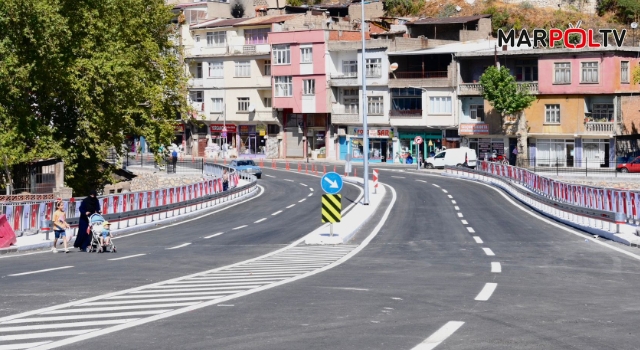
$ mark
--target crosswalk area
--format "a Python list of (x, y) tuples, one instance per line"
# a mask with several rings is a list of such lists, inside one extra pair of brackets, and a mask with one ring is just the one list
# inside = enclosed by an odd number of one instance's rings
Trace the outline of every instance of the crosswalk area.
[(317, 273), (334, 266), (355, 249), (357, 245), (323, 246), (312, 246), (298, 245), (285, 248), (267, 255), (232, 265), (191, 275), (60, 305), (0, 318), (0, 350), (19, 349), (50, 349), (92, 338), (226, 301), (278, 286)]

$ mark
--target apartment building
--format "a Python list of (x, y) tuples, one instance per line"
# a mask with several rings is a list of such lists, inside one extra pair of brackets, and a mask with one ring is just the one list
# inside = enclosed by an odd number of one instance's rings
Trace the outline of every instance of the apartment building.
[(459, 132), (463, 137), (463, 144), (476, 149), (481, 157), (495, 150), (499, 154), (508, 154), (514, 164), (513, 150), (517, 143), (515, 119), (507, 117), (504, 121), (483, 98), (479, 78), (488, 66), (497, 64), (509, 68), (522, 89), (526, 89), (537, 97), (536, 101), (524, 111), (528, 125), (528, 149), (524, 150), (530, 160), (530, 165), (573, 167), (610, 167), (615, 163), (616, 152), (615, 142), (616, 136), (629, 133), (640, 117), (638, 89), (630, 83), (631, 70), (639, 64), (637, 48), (624, 48), (593, 50), (558, 49), (506, 50), (487, 49), (456, 53), (456, 57), (460, 65), (459, 88), (461, 121)]

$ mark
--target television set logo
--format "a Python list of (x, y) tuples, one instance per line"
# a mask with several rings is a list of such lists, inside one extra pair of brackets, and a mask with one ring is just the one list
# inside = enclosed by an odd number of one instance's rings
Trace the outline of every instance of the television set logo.
[[(530, 32), (522, 29), (518, 38), (516, 40), (516, 32), (513, 28), (506, 33), (501, 29), (498, 30), (498, 46), (502, 46), (507, 45), (511, 47), (550, 48), (561, 46), (572, 49), (595, 48), (608, 47), (614, 45), (618, 47), (623, 46), (627, 31), (623, 29), (619, 31), (615, 29), (601, 29), (597, 30), (580, 28), (582, 23), (579, 20), (576, 25), (569, 23), (569, 28), (564, 30), (553, 28), (548, 30), (540, 29), (535, 29)], [(596, 41), (596, 34), (602, 35), (602, 43)]]

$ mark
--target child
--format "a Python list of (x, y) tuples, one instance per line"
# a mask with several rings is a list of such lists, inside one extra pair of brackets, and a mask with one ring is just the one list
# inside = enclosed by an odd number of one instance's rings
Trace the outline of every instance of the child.
[(102, 247), (104, 247), (110, 243), (110, 239), (113, 237), (110, 232), (110, 223), (106, 220), (103, 224), (103, 230), (100, 239), (100, 243)]
[(56, 204), (56, 210), (53, 215), (54, 232), (55, 236), (53, 244), (52, 252), (57, 253), (56, 247), (58, 239), (61, 239), (64, 245), (65, 253), (69, 253), (67, 245), (66, 229), (70, 228), (70, 225), (66, 221), (66, 216), (64, 210), (64, 205), (62, 201), (58, 201)]

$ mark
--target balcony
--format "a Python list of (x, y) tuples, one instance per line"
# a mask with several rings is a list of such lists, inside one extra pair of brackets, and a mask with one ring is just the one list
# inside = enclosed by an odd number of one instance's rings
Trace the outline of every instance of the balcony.
[(619, 129), (615, 125), (621, 123), (607, 122), (601, 122), (587, 121), (584, 125), (586, 134), (602, 134), (607, 135), (616, 134)]
[(193, 109), (197, 112), (204, 112), (205, 110), (205, 104), (202, 102), (191, 102), (191, 105)]
[(207, 57), (226, 56), (249, 55), (270, 55), (270, 44), (252, 44), (250, 45), (236, 45), (214, 46), (196, 46), (184, 49), (187, 57)]
[(190, 87), (198, 88), (204, 86), (204, 83), (202, 78), (191, 78), (193, 79), (189, 79), (188, 83)]
[(389, 113), (389, 117), (392, 118), (422, 118), (422, 109), (414, 109), (412, 110), (390, 110)]
[(357, 74), (352, 74), (334, 73), (330, 73), (330, 86), (338, 87), (351, 86), (360, 86), (359, 80)]
[[(480, 83), (459, 83), (460, 91), (460, 96), (467, 96), (482, 95), (483, 90)], [(517, 82), (519, 91), (525, 90), (532, 94), (538, 94), (539, 90), (538, 89), (538, 81), (533, 81), (531, 82)]]
[(435, 71), (413, 72), (408, 72), (396, 71), (389, 74), (389, 88), (399, 88), (409, 86), (438, 87), (449, 87), (453, 85), (452, 81), (449, 77), (447, 71)]
[(331, 117), (332, 123), (339, 124), (356, 124), (360, 123), (360, 119), (358, 111), (354, 109), (348, 109), (343, 105), (337, 104), (332, 105), (332, 115)]

